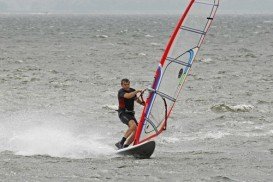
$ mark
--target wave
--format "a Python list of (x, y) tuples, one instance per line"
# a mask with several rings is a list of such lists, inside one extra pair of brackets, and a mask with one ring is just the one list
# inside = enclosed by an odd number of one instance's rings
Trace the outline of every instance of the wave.
[(255, 129), (253, 130), (252, 130), (248, 132), (242, 132), (238, 134), (238, 136), (249, 137), (247, 138), (260, 137), (264, 137), (273, 136), (273, 130), (265, 131), (267, 130), (259, 129)]
[(214, 181), (237, 181), (235, 180), (234, 180), (228, 177), (224, 176), (214, 176), (209, 178), (211, 179), (209, 180)]
[(106, 35), (96, 35), (97, 38), (108, 38), (108, 36)]
[(106, 110), (112, 111), (116, 111), (118, 108), (118, 106), (116, 105), (104, 105), (102, 108)]
[(158, 141), (162, 143), (175, 143), (179, 141), (179, 138), (173, 137), (161, 137)]
[(154, 36), (148, 34), (146, 35), (144, 36), (148, 38), (153, 38)]
[(183, 134), (176, 137), (175, 136), (171, 137), (164, 137), (164, 136), (157, 140), (158, 142), (163, 143), (178, 143), (182, 141), (192, 141), (209, 140), (216, 140), (221, 139), (227, 136), (232, 135), (231, 133), (223, 131), (199, 131), (201, 132), (196, 132), (188, 134)]
[(257, 58), (257, 56), (252, 53), (247, 53), (245, 56), (245, 58)]
[(144, 53), (138, 53), (139, 56), (146, 56), (146, 54)]
[(200, 140), (207, 140), (211, 139), (215, 140), (220, 139), (226, 136), (230, 135), (231, 134), (227, 132), (215, 131), (209, 131), (207, 132), (199, 132), (192, 135), (185, 136), (184, 135), (183, 140), (187, 141)]
[(237, 50), (240, 52), (248, 53), (252, 52), (254, 52), (249, 49), (245, 48), (241, 48)]
[(254, 106), (250, 105), (238, 105), (232, 106), (224, 104), (220, 104), (218, 105), (212, 106), (211, 109), (212, 111), (217, 112), (251, 112), (249, 111), (253, 110)]
[(211, 58), (202, 58), (201, 60), (197, 60), (197, 61), (201, 61), (200, 62), (208, 64), (213, 63), (213, 59)]
[(161, 44), (153, 42), (149, 44), (153, 45), (151, 46), (159, 46)]
[(266, 23), (270, 24), (273, 23), (273, 21), (269, 20), (264, 21), (262, 22), (265, 23), (266, 25)]
[(258, 100), (258, 104), (273, 104), (273, 101), (268, 101), (262, 100)]
[(129, 30), (126, 29), (122, 30), (116, 34), (125, 34), (129, 32), (127, 31)]

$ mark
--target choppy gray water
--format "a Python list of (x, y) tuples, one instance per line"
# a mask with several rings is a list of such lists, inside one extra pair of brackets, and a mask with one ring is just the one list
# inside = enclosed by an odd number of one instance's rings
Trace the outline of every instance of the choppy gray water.
[[(0, 181), (145, 181), (272, 181), (273, 177), (273, 60), (273, 16), (235, 16), (221, 15), (217, 17), (195, 62), (178, 102), (168, 123), (168, 130), (158, 137), (156, 150), (150, 160), (136, 160), (132, 158), (116, 156), (113, 144), (122, 136), (125, 126), (119, 120), (114, 110), (117, 106), (117, 92), (122, 77), (129, 77), (134, 88), (144, 88), (150, 85), (156, 68), (170, 34), (177, 20), (177, 16), (157, 15), (108, 15), (0, 15), (0, 173)], [(138, 114), (142, 107), (137, 106)]]

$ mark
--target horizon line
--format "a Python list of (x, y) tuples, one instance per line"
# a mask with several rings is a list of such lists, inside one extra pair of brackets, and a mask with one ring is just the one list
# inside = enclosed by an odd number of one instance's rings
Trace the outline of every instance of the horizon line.
[[(0, 11), (0, 15), (10, 15), (14, 14), (29, 15), (33, 14), (34, 15), (70, 15), (68, 14), (75, 15), (181, 15), (182, 11), (161, 11), (157, 10), (147, 11), (129, 11), (125, 10), (119, 11), (69, 11), (63, 10), (65, 11), (61, 11), (57, 10), (59, 11)], [(246, 11), (242, 12), (235, 11), (237, 12), (231, 11), (220, 11), (216, 14), (221, 15), (273, 15), (273, 12), (252, 12)]]

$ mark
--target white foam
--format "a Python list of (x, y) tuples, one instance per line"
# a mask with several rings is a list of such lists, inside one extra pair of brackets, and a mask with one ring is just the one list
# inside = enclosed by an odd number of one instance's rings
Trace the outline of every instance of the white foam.
[(201, 61), (205, 63), (209, 63), (213, 61), (211, 58), (205, 58), (201, 60)]
[(127, 33), (129, 31), (126, 29), (122, 30), (121, 29), (120, 33)]
[(106, 35), (96, 35), (97, 38), (108, 38), (108, 36)]
[(149, 43), (154, 46), (159, 46), (160, 44), (152, 42), (153, 43)]
[(230, 135), (231, 134), (227, 132), (217, 131), (208, 131), (206, 132), (202, 132), (194, 133), (190, 135), (183, 136), (182, 139), (184, 141), (191, 141), (198, 140), (215, 139), (220, 139), (226, 136)]
[(159, 141), (163, 143), (175, 143), (179, 141), (179, 138), (173, 137), (161, 137)]
[(18, 114), (15, 116), (5, 118), (5, 121), (1, 121), (3, 124), (0, 129), (1, 134), (0, 137), (0, 151), (8, 150), (13, 152), (18, 155), (47, 155), (55, 157), (84, 158), (90, 158), (104, 155), (112, 155), (114, 152), (114, 148), (106, 144), (105, 143), (106, 139), (94, 130), (87, 133), (82, 133), (75, 131), (71, 122), (66, 119), (59, 116), (50, 116), (39, 113), (33, 114), (28, 113), (22, 115)]
[(269, 130), (271, 131), (259, 132), (261, 133), (257, 132), (252, 132), (254, 131), (248, 132), (242, 132), (236, 135), (250, 138), (255, 137), (262, 137), (273, 136), (273, 130)]
[(63, 157), (80, 158), (93, 157), (97, 155), (103, 154), (107, 154), (109, 150), (108, 146), (104, 145), (101, 142), (100, 144), (98, 136), (79, 135), (75, 135), (71, 132), (66, 130), (57, 129), (52, 127), (47, 127), (43, 126), (41, 127), (37, 126), (21, 132), (17, 133), (11, 138), (10, 138), (8, 143), (10, 150), (15, 152), (15, 154), (24, 155), (48, 155), (56, 157)]
[(265, 21), (262, 22), (264, 23), (273, 23), (273, 21), (267, 20)]
[(25, 61), (21, 60), (17, 60), (16, 63), (23, 63)]
[(148, 34), (146, 35), (144, 36), (148, 38), (153, 38), (154, 36)]
[(253, 110), (254, 106), (252, 105), (241, 104), (232, 106), (231, 105), (223, 104), (218, 104), (220, 105), (215, 105), (211, 107), (212, 110), (218, 112), (229, 112), (227, 111), (234, 112), (249, 112), (249, 111)]
[(140, 53), (137, 55), (142, 56), (146, 56), (146, 54), (144, 53)]
[(242, 104), (242, 105), (229, 106), (231, 109), (238, 112), (239, 111), (246, 111), (244, 112), (252, 110), (254, 107), (255, 106), (249, 105)]
[(215, 132), (212, 131), (208, 132), (203, 135), (201, 135), (201, 138), (204, 139), (219, 139), (224, 137), (225, 136), (230, 135), (230, 133), (222, 132), (219, 131)]

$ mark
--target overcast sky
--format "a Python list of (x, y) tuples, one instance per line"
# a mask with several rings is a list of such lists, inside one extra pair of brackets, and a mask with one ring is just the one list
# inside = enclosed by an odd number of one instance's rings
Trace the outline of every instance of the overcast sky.
[[(0, 12), (55, 12), (59, 13), (66, 12), (91, 13), (95, 13), (99, 12), (106, 13), (169, 13), (177, 13), (184, 9), (185, 5), (190, 0), (0, 0)], [(237, 13), (241, 14), (248, 13), (269, 13), (273, 14), (273, 0), (220, 0), (220, 6), (219, 13)]]

